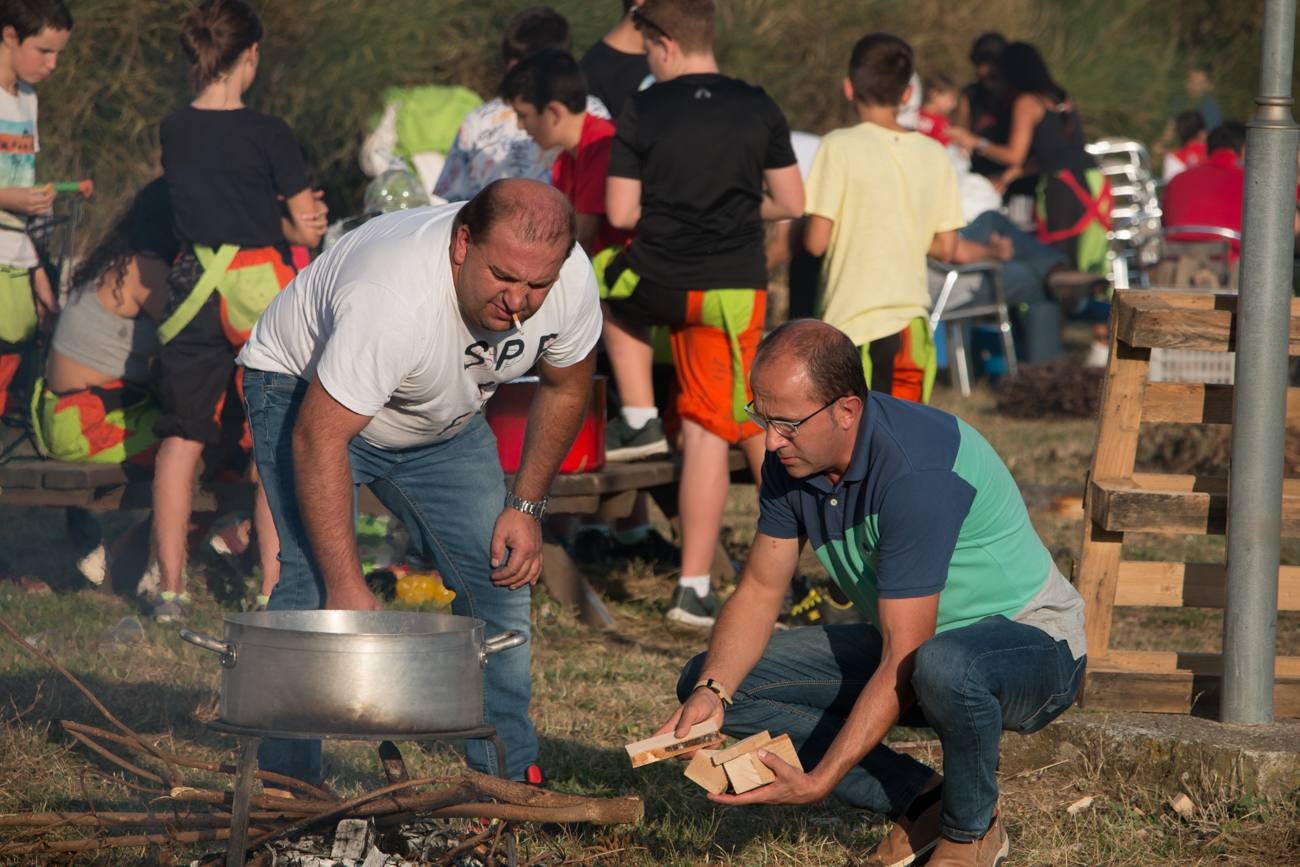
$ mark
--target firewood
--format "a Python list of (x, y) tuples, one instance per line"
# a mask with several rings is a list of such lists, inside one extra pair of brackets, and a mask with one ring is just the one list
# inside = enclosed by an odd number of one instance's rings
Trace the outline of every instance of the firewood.
[(625, 745), (633, 768), (637, 768), (696, 749), (717, 747), (725, 738), (718, 730), (718, 724), (707, 720), (692, 727), (685, 738), (678, 738), (671, 732)]
[(788, 764), (801, 771), (802, 767), (792, 742), (786, 733), (757, 748), (740, 755), (724, 763), (723, 768), (734, 792), (740, 794), (775, 781), (775, 773), (759, 757), (757, 753), (759, 748), (779, 757)]
[(721, 767), (713, 764), (712, 759), (717, 751), (713, 750), (699, 750), (685, 769), (685, 776), (710, 793), (719, 794), (725, 792), (728, 787), (728, 780), (725, 770)]
[(768, 731), (762, 731), (742, 740), (726, 749), (720, 750), (712, 757), (712, 761), (715, 766), (721, 766), (735, 758), (763, 747), (772, 740)]

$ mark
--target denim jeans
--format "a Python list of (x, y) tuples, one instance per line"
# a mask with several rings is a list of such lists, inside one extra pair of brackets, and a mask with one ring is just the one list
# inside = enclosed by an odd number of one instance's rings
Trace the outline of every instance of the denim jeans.
[[(432, 561), (455, 596), (452, 613), (485, 620), (485, 636), (512, 630), (530, 635), (530, 589), (510, 591), (490, 582), (490, 537), (504, 502), (505, 489), (494, 437), (481, 414), (453, 439), (427, 446), (402, 450), (379, 449), (358, 436), (348, 445), (354, 489), (364, 484), (407, 529), (422, 555)], [(302, 522), (295, 490), (291, 432), (309, 383), (295, 376), (246, 369), (243, 388), (256, 459), (280, 538), (281, 576), (268, 605), (269, 610), (306, 610), (320, 608), (325, 598), (324, 584)], [(522, 779), (529, 764), (537, 761), (537, 735), (527, 713), (531, 697), (529, 643), (490, 656), (485, 674), (485, 720), (496, 727), (507, 754), (507, 768), (511, 779)], [(267, 739), (258, 757), (263, 768), (311, 780), (321, 779), (320, 742)], [(488, 741), (470, 741), (464, 746), (469, 766), (484, 773), (497, 774), (496, 752)]]
[[(933, 727), (943, 747), (943, 833), (957, 840), (977, 840), (989, 826), (996, 805), (999, 741), (1002, 730), (1030, 733), (1043, 727), (1071, 705), (1084, 672), (1086, 657), (1074, 660), (1064, 640), (1058, 642), (1042, 630), (997, 616), (935, 635), (918, 648), (912, 680), (918, 704), (904, 713), (899, 724)], [(723, 731), (739, 739), (763, 730), (789, 733), (806, 770), (819, 763), (881, 659), (882, 640), (878, 630), (867, 623), (798, 628), (774, 634), (762, 658), (735, 692), (733, 704), (726, 710)], [(892, 817), (900, 816), (935, 772), (917, 760), (879, 744), (843, 778), (833, 791), (848, 804)], [(677, 687), (683, 702), (698, 680), (705, 658), (702, 653), (687, 664)]]
[[(1066, 263), (1066, 258), (1060, 251), (1039, 242), (1036, 238), (1020, 229), (1004, 215), (996, 211), (986, 211), (978, 216), (959, 232), (961, 239), (987, 245), (994, 233), (1010, 238), (1013, 244), (1013, 259), (1002, 264), (1002, 277), (1004, 296), (1008, 304), (1013, 306), (1041, 301), (1046, 298), (1046, 277), (1052, 268)], [(985, 278), (979, 277), (981, 285), (969, 303), (989, 303), (992, 299), (992, 289)]]

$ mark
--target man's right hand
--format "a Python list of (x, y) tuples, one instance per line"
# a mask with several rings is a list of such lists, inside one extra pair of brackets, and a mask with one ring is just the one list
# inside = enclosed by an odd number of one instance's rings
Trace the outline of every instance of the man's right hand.
[(370, 590), (363, 580), (359, 583), (351, 583), (339, 589), (327, 592), (325, 608), (331, 610), (356, 610), (361, 611), (382, 610), (383, 606)]
[[(655, 733), (657, 735), (671, 732), (678, 738), (686, 737), (693, 726), (706, 721), (714, 721), (720, 728), (723, 722), (725, 709), (720, 697), (710, 689), (696, 689), (681, 706)], [(688, 758), (694, 754), (693, 750), (688, 753), (682, 753), (680, 758)]]

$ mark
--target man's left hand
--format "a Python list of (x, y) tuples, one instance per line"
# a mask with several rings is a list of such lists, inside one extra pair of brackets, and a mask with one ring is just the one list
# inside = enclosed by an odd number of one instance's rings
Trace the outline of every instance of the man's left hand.
[(830, 794), (830, 789), (811, 773), (803, 772), (787, 763), (775, 753), (760, 749), (755, 754), (772, 771), (776, 778), (773, 782), (741, 794), (708, 794), (709, 800), (726, 805), (770, 804), (775, 805), (799, 805), (815, 803), (822, 800)]
[(513, 590), (536, 583), (541, 574), (542, 560), (542, 537), (540, 523), (533, 517), (510, 507), (505, 507), (497, 519), (491, 541), (490, 554), (493, 570), (491, 578), (493, 584)]

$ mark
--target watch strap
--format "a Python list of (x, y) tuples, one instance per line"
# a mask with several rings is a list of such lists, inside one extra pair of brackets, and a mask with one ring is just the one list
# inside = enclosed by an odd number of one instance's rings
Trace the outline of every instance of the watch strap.
[(732, 703), (732, 699), (719, 682), (712, 678), (707, 678), (697, 683), (691, 692), (701, 689), (706, 689), (716, 694), (721, 701), (724, 707), (729, 707)]
[(505, 505), (530, 516), (540, 521), (545, 514), (547, 505), (550, 497), (545, 497), (540, 500), (529, 500), (519, 497), (512, 493), (508, 492), (505, 498)]

